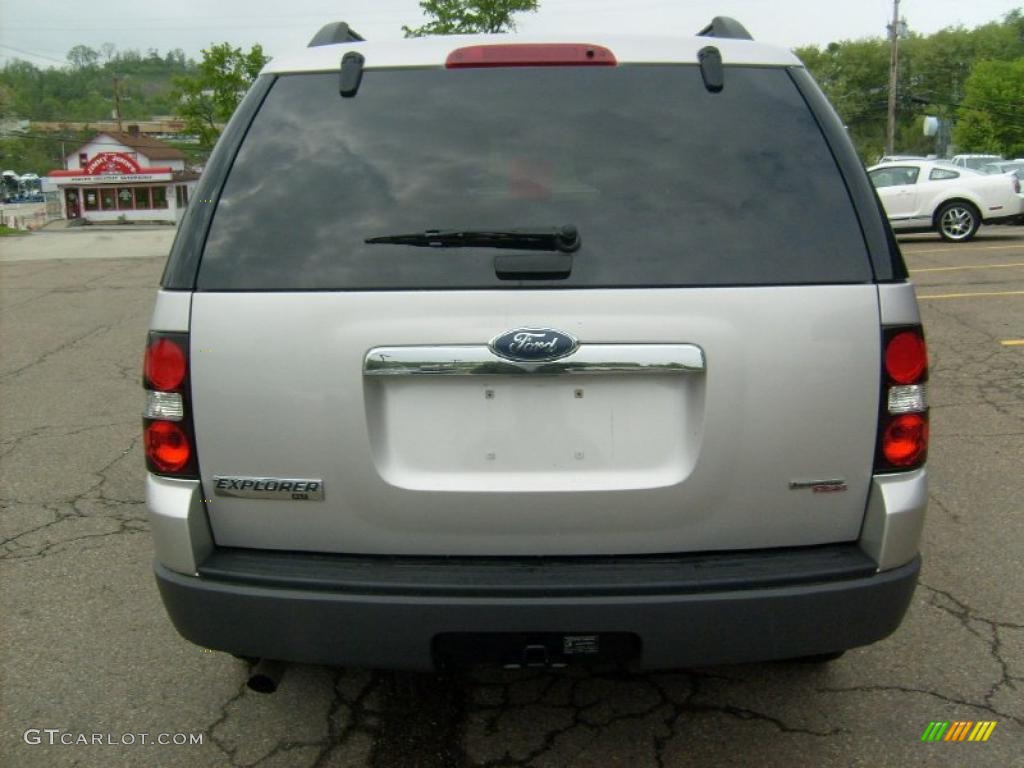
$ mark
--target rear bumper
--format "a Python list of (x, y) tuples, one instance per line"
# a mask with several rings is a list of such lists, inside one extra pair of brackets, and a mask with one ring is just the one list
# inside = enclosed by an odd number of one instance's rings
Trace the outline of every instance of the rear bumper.
[[(419, 584), (405, 578), (382, 581), (370, 572), (330, 566), (316, 578), (307, 561), (276, 569), (273, 578), (246, 579), (245, 572), (267, 572), (236, 563), (193, 577), (155, 566), (160, 591), (173, 624), (186, 639), (205, 647), (256, 657), (367, 668), (430, 669), (436, 665), (432, 648), (436, 637), (453, 633), (628, 633), (640, 639), (640, 665), (647, 668), (672, 668), (786, 658), (836, 651), (881, 640), (897, 628), (910, 603), (920, 566), (920, 558), (884, 572), (869, 572), (848, 553), (795, 550), (790, 563), (778, 559), (770, 568), (750, 557), (746, 566), (733, 556), (715, 556), (673, 564), (658, 563), (659, 578), (651, 581), (650, 561), (618, 561), (610, 572), (607, 559), (588, 575), (586, 563), (552, 583), (552, 575), (514, 562), (502, 578), (500, 562), (457, 575), (458, 564), (436, 565)], [(452, 578), (436, 577), (445, 570)]]

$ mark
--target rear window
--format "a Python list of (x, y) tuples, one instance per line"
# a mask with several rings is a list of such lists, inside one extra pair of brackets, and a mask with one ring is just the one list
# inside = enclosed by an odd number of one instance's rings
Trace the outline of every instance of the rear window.
[[(702, 286), (868, 282), (872, 277), (866, 249), (847, 190), (818, 126), (787, 72), (778, 68), (728, 67), (722, 93), (707, 92), (696, 65), (557, 68), (367, 70), (355, 98), (340, 98), (337, 72), (280, 76), (250, 126), (218, 202), (197, 277), (199, 290), (304, 290), (559, 287)], [(480, 247), (447, 248), (365, 243), (368, 238), (435, 230), (547, 229), (575, 225), (582, 240), (566, 279), (502, 280), (496, 276), (495, 257), (510, 251)]]

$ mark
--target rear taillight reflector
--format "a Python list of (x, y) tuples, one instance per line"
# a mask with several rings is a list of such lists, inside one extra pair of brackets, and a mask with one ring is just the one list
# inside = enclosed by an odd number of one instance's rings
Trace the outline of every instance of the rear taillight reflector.
[(177, 343), (166, 337), (156, 337), (150, 341), (146, 349), (144, 364), (144, 373), (146, 386), (160, 391), (170, 391), (178, 389), (183, 383), (187, 370), (187, 362), (185, 352)]
[(181, 426), (174, 422), (158, 420), (146, 424), (144, 431), (145, 454), (147, 459), (157, 471), (171, 473), (180, 471), (188, 465), (192, 455), (189, 437)]
[(905, 414), (892, 419), (885, 428), (881, 442), (882, 452), (887, 462), (897, 468), (911, 468), (923, 463), (927, 451), (928, 433), (928, 420), (924, 414)]
[(615, 66), (617, 61), (613, 53), (607, 48), (601, 46), (584, 44), (497, 44), (469, 46), (457, 49), (450, 53), (445, 63), (448, 69), (464, 68), (535, 66)]

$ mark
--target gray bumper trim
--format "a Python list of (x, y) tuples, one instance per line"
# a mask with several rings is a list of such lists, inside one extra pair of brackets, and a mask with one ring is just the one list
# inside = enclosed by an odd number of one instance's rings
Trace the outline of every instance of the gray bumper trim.
[(638, 635), (642, 644), (641, 665), (648, 668), (670, 668), (775, 659), (830, 652), (878, 641), (896, 630), (910, 602), (920, 567), (920, 557), (903, 566), (865, 577), (796, 585), (677, 594), (552, 597), (423, 596), (369, 594), (260, 587), (184, 576), (155, 563), (158, 586), (174, 626), (187, 639), (202, 646), (248, 656), (355, 667), (427, 670), (434, 666), (431, 644), (440, 633), (527, 632), (624, 632)]

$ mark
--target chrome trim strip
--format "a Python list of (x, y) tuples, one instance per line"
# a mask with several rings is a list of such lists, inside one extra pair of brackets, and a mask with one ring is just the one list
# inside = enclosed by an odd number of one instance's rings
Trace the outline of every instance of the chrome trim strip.
[(706, 369), (703, 349), (693, 344), (582, 344), (572, 355), (549, 362), (527, 362), (511, 361), (497, 356), (485, 346), (422, 346), (378, 347), (370, 350), (365, 357), (363, 371), (365, 376), (432, 375), (513, 375), (528, 374), (547, 375), (570, 374), (665, 374), (700, 373)]

